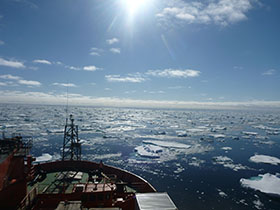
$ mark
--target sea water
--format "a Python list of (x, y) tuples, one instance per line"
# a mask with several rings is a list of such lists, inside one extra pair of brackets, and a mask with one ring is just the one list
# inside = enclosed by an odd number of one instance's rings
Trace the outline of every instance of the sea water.
[[(280, 113), (276, 111), (220, 110), (188, 110), (154, 109), (81, 107), (69, 107), (69, 113), (73, 114), (76, 123), (79, 127), (79, 137), (82, 143), (82, 158), (87, 160), (98, 161), (102, 160), (105, 164), (113, 165), (127, 170), (141, 176), (148, 181), (159, 191), (168, 193), (180, 210), (197, 209), (280, 209), (279, 194), (269, 194), (279, 186), (280, 160)], [(0, 104), (0, 128), (7, 136), (13, 133), (19, 133), (23, 136), (32, 136), (34, 144), (31, 153), (36, 157), (38, 162), (51, 161), (60, 158), (66, 114), (64, 106), (34, 105)], [(273, 179), (273, 187), (262, 192), (262, 186), (269, 186), (269, 181)], [(250, 180), (260, 181), (256, 185), (261, 187), (257, 189)]]

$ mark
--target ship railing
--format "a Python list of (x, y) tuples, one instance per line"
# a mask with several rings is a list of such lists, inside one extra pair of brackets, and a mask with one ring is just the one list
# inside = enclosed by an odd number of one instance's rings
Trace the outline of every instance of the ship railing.
[(22, 142), (22, 146), (20, 147), (27, 149), (31, 149), (33, 145), (33, 138), (29, 136), (28, 137), (24, 137), (24, 138)]
[(23, 200), (22, 200), (17, 209), (19, 210), (23, 210), (32, 209), (32, 207), (34, 204), (36, 198), (38, 194), (38, 190), (37, 187), (35, 187), (30, 191), (28, 193)]
[(27, 156), (29, 154), (30, 150), (31, 149), (33, 145), (33, 141), (32, 137), (24, 137), (22, 140), (20, 145), (19, 146), (18, 155)]

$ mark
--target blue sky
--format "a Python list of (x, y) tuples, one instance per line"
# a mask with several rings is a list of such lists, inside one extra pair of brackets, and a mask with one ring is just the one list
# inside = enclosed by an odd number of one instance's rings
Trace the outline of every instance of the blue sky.
[(280, 23), (280, 2), (276, 0), (153, 0), (35, 0), (0, 0), (0, 102), (65, 104), (68, 90), (69, 102), (73, 104), (90, 105), (192, 108), (265, 106), (266, 107), (280, 107)]

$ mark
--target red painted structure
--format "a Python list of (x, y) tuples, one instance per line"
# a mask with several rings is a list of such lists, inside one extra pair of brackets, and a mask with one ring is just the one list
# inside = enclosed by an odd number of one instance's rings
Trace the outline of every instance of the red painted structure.
[[(116, 185), (111, 183), (106, 187), (102, 190), (91, 192), (90, 191), (91, 186), (84, 185), (84, 189), (80, 192), (75, 191), (71, 193), (64, 193), (54, 194), (44, 193), (38, 194), (37, 201), (38, 199), (35, 209), (46, 208), (54, 208), (58, 205), (60, 201), (82, 201), (83, 206), (88, 208), (93, 207), (111, 207), (113, 206), (122, 208), (124, 210), (131, 210), (135, 209), (135, 194), (133, 193), (120, 192), (116, 189)], [(113, 175), (135, 189), (141, 193), (156, 192), (152, 185), (146, 181), (142, 178), (130, 172), (115, 167), (109, 166), (99, 163), (88, 161), (74, 161), (69, 160), (67, 161), (58, 161), (46, 163), (35, 165), (35, 171), (38, 173), (49, 173), (65, 171), (77, 171), (82, 172), (91, 173), (91, 171), (100, 171), (107, 175)]]
[[(0, 140), (1, 151), (0, 174), (0, 205), (1, 209), (14, 209), (16, 205), (20, 203), (27, 193), (27, 181), (31, 178), (32, 170), (32, 166), (31, 164), (32, 160), (31, 156), (27, 157), (25, 156), (30, 147), (22, 141), (21, 137), (17, 136), (12, 138)], [(29, 165), (25, 164), (24, 158), (27, 158)]]
[[(135, 209), (135, 193), (123, 191), (122, 186), (125, 185), (129, 186), (137, 192), (142, 193), (154, 192), (156, 191), (151, 184), (142, 178), (130, 172), (111, 166), (106, 165), (101, 162), (99, 163), (89, 161), (75, 160), (64, 160), (33, 165), (34, 158), (27, 154), (28, 147), (22, 142), (20, 137), (15, 138), (0, 140), (1, 148), (0, 177), (0, 209), (55, 209), (61, 201), (81, 201), (81, 205), (88, 208), (95, 207), (118, 207), (124, 210), (131, 210)], [(47, 174), (58, 172), (83, 172), (89, 174), (99, 173), (104, 177), (114, 177), (112, 178), (106, 178), (109, 183), (101, 183), (97, 184), (88, 182), (74, 185), (72, 192), (61, 191), (58, 193), (38, 192), (40, 191), (35, 187), (27, 193), (27, 183), (36, 181), (35, 177), (46, 177)], [(120, 184), (115, 180), (121, 180)]]
[[(64, 207), (72, 202), (86, 208), (106, 208), (117, 207), (123, 210), (132, 210), (136, 209), (136, 193), (152, 193), (156, 192), (155, 188), (144, 179), (130, 172), (111, 166), (106, 165), (101, 162), (99, 163), (81, 160), (81, 150), (77, 132), (78, 127), (74, 126), (74, 120), (70, 114), (71, 125), (68, 131), (67, 119), (64, 134), (63, 154), (67, 154), (59, 161), (50, 162), (32, 165), (32, 163), (35, 159), (28, 155), (32, 142), (30, 141), (24, 142), (20, 136), (9, 138), (0, 139), (0, 209), (22, 209), (20, 210), (30, 209), (34, 210), (41, 209), (55, 209), (62, 204)], [(44, 183), (44, 188), (39, 188), (40, 183)], [(78, 150), (70, 150), (72, 149), (77, 146)], [(71, 154), (76, 153), (75, 159)], [(83, 180), (83, 173), (86, 173)], [(79, 178), (75, 178), (80, 173)], [(70, 159), (66, 159), (69, 155)]]

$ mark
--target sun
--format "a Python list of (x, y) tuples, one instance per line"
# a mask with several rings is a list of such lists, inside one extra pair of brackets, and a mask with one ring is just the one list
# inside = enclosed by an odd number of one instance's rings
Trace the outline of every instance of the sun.
[(121, 0), (122, 5), (124, 6), (127, 11), (129, 15), (133, 16), (134, 15), (138, 12), (143, 9), (148, 5), (151, 0)]

